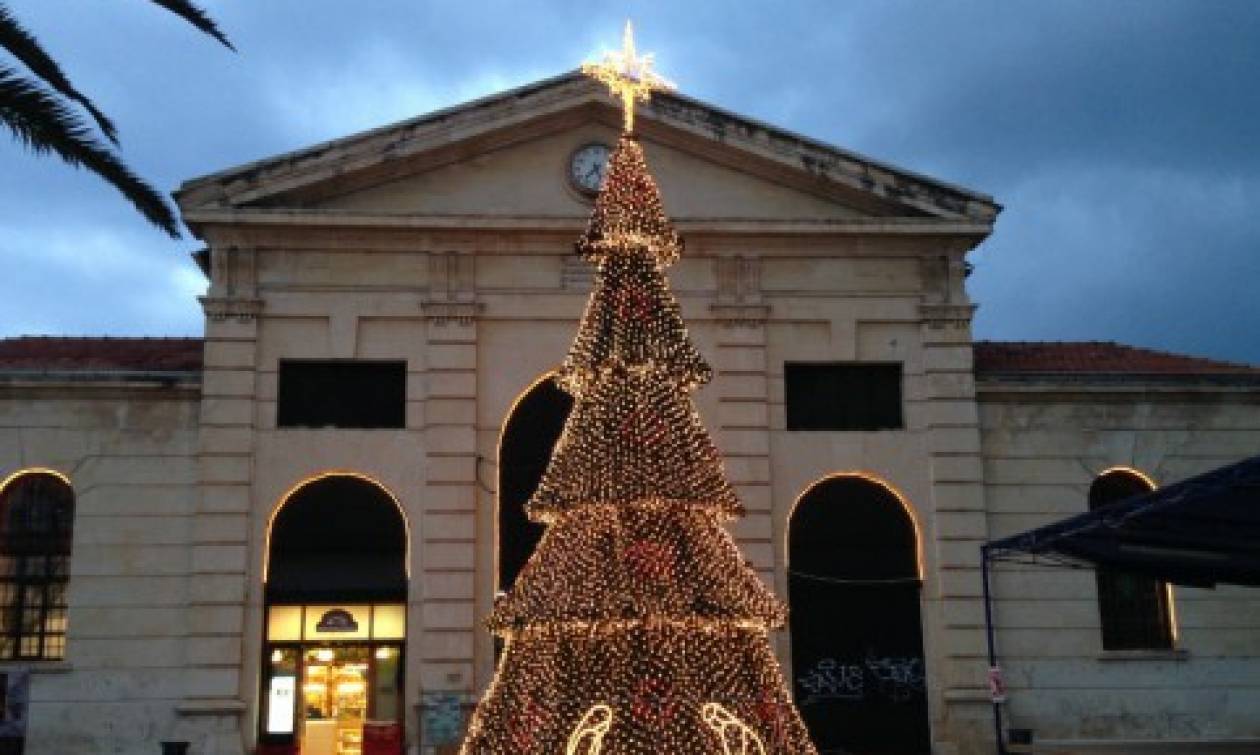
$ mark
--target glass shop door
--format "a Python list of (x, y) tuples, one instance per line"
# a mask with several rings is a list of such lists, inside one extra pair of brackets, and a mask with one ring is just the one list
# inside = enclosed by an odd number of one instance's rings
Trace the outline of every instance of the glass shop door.
[(401, 751), (402, 711), (402, 648), (397, 643), (271, 646), (264, 721), (269, 746), (262, 751), (310, 755), (397, 755)]

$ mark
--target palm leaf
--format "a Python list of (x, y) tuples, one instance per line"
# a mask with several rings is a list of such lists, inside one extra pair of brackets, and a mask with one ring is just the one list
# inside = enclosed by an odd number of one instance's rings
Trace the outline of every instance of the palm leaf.
[(148, 221), (174, 238), (180, 238), (179, 225), (173, 210), (159, 192), (131, 171), (114, 152), (93, 137), (93, 132), (73, 108), (33, 80), (19, 75), (8, 67), (0, 66), (0, 121), (18, 142), (36, 154), (54, 154), (71, 166), (87, 169), (112, 185), (129, 200)]
[(235, 52), (235, 48), (210, 17), (202, 10), (187, 0), (151, 0), (151, 1), (184, 19), (201, 31), (212, 37)]
[(0, 2), (0, 47), (6, 50), (32, 73), (61, 95), (80, 104), (92, 117), (104, 135), (113, 143), (118, 144), (117, 132), (114, 124), (85, 96), (74, 87), (55, 60), (47, 54), (36, 38), (20, 24), (4, 4)]

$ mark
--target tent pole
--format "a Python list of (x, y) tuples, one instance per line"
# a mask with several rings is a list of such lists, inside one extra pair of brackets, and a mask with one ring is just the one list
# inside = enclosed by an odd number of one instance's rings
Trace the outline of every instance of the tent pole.
[[(990, 671), (998, 666), (995, 645), (995, 632), (992, 613), (992, 599), (990, 587), (990, 560), (989, 545), (981, 545), (982, 559), (981, 570), (988, 659)], [(993, 710), (995, 741), (998, 755), (1008, 755), (1002, 731), (1002, 717), (1001, 704), (994, 695)]]

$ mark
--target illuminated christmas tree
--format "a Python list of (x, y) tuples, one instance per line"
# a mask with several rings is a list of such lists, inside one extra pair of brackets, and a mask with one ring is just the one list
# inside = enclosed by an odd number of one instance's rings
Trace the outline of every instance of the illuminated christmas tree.
[(785, 622), (784, 608), (743, 560), (725, 524), (743, 511), (722, 470), (721, 460), (692, 403), (691, 392), (711, 378), (711, 370), (693, 346), (663, 272), (682, 252), (683, 244), (666, 215), (633, 129), (633, 102), (668, 84), (650, 71), (651, 57), (636, 57), (628, 24), (624, 51), (586, 70), (608, 84), (625, 102), (626, 127), (613, 154), (587, 230), (576, 246), (597, 269), (595, 284), (574, 343), (555, 379), (575, 404), (539, 488), (528, 503), (529, 517), (548, 526), (542, 540), (509, 593), (497, 600), (488, 624), (506, 642), (495, 680), (476, 711), (463, 748), (465, 755), (800, 755), (815, 753), (780, 675), (767, 634)]

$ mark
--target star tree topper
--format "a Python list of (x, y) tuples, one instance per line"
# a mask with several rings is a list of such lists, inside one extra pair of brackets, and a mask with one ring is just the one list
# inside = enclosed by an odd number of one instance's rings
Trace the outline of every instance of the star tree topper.
[(603, 61), (596, 63), (583, 63), (581, 71), (605, 84), (613, 95), (621, 99), (624, 113), (624, 133), (633, 133), (635, 101), (649, 101), (652, 91), (676, 89), (675, 85), (652, 70), (653, 54), (638, 55), (635, 48), (632, 23), (627, 20), (623, 36), (623, 50), (605, 53)]

